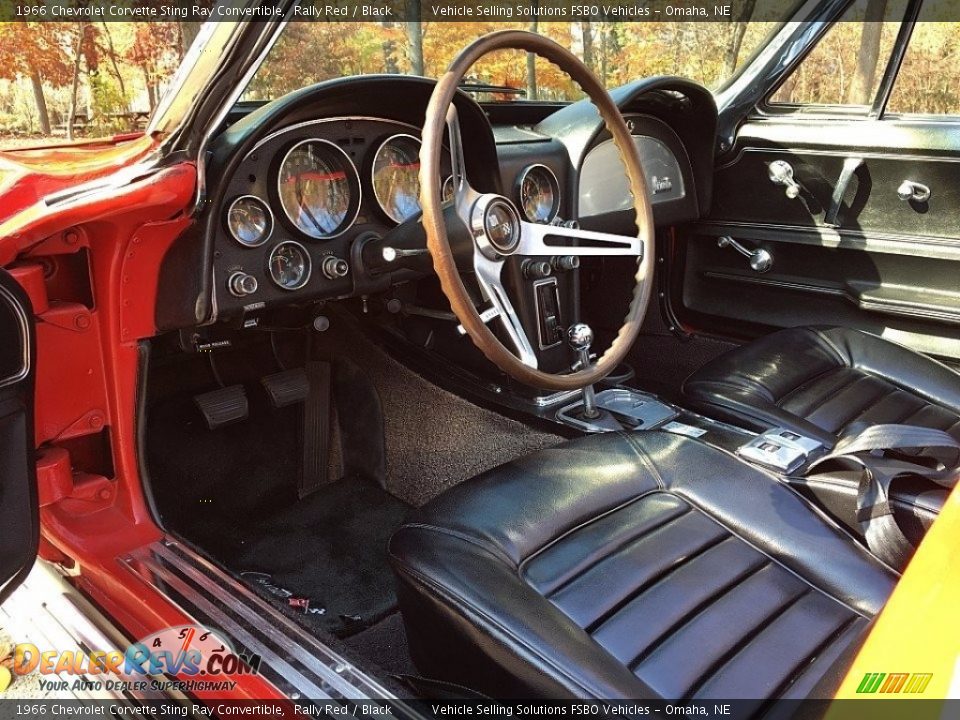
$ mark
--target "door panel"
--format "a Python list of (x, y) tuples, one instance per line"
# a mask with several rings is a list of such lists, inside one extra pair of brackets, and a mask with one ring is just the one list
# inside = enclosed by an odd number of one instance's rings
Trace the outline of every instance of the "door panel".
[[(682, 281), (671, 298), (678, 316), (687, 324), (712, 333), (747, 339), (778, 328), (804, 324), (840, 324), (869, 331), (949, 360), (960, 359), (960, 129), (947, 133), (942, 122), (792, 120), (760, 120), (743, 127), (730, 160), (718, 167), (711, 215), (689, 233), (679, 249), (683, 264)], [(764, 249), (774, 260), (768, 272), (753, 271), (746, 258), (731, 247), (718, 247), (718, 237), (729, 236), (749, 251)], [(774, 161), (788, 162), (800, 187), (798, 197), (788, 198), (785, 187), (771, 181), (769, 166)], [(926, 202), (900, 199), (898, 191), (905, 180), (928, 187), (931, 194)]]
[(32, 566), (36, 555), (39, 535), (38, 510), (34, 455), (33, 408), (33, 377), (35, 350), (32, 315), (29, 299), (20, 287), (5, 270), (0, 269), (0, 538), (0, 603), (22, 581)]

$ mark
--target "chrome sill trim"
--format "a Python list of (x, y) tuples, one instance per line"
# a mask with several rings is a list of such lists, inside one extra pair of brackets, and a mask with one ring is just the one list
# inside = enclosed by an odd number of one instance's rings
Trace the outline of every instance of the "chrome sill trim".
[(118, 560), (130, 571), (172, 599), (184, 613), (200, 622), (207, 621), (241, 646), (261, 656), (261, 675), (292, 699), (371, 699), (394, 700), (395, 696), (372, 677), (288, 619), (242, 584), (180, 542), (168, 539), (141, 548)]

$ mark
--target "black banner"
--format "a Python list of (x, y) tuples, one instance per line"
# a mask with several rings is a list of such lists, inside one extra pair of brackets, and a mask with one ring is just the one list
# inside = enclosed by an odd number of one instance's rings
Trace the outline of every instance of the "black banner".
[[(684, 22), (697, 21), (720, 22), (766, 22), (787, 20), (798, 7), (799, 0), (611, 0), (595, 3), (572, 0), (300, 0), (226, 0), (220, 3), (209, 0), (0, 0), (0, 21), (45, 22), (93, 21), (98, 22), (130, 22), (173, 21), (202, 22), (270, 20), (286, 19), (296, 22), (462, 22), (466, 21), (551, 22), (607, 21), (612, 22)], [(947, 0), (948, 6), (955, 6), (960, 19), (960, 0)]]
[(207, 701), (152, 701), (28, 700), (0, 699), (0, 720), (37, 717), (102, 718), (320, 718), (368, 718), (375, 720), (394, 718), (423, 718), (428, 720), (462, 718), (536, 718), (604, 718), (712, 718), (720, 720), (745, 720), (756, 717), (819, 718), (827, 720), (936, 720), (960, 716), (960, 700), (941, 700), (895, 697), (832, 701), (764, 701), (760, 700), (644, 701), (604, 700), (582, 701), (526, 700), (497, 701), (365, 700), (340, 701), (324, 700)]

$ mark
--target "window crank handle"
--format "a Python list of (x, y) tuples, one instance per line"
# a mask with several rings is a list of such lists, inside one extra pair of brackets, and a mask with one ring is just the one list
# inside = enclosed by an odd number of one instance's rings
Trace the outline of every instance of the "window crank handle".
[(739, 253), (748, 258), (751, 269), (759, 273), (763, 273), (769, 271), (773, 264), (773, 257), (771, 253), (765, 249), (761, 248), (750, 250), (729, 236), (722, 236), (718, 238), (717, 244), (719, 248), (731, 247)]
[(768, 168), (769, 178), (774, 184), (785, 187), (785, 193), (788, 198), (794, 199), (800, 196), (802, 187), (797, 181), (794, 176), (794, 170), (790, 164), (783, 160), (775, 160), (769, 164)]

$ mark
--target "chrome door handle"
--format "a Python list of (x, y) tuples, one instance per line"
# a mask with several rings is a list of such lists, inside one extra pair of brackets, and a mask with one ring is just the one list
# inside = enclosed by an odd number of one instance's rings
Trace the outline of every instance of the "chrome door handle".
[(906, 180), (901, 183), (897, 190), (897, 194), (900, 199), (904, 201), (912, 201), (921, 203), (926, 202), (930, 199), (932, 193), (930, 188), (923, 184), (912, 181)]
[(729, 236), (720, 236), (717, 242), (719, 248), (731, 247), (739, 253), (747, 257), (751, 268), (756, 272), (761, 273), (767, 272), (772, 268), (773, 262), (773, 257), (771, 253), (765, 249), (761, 248), (750, 250)]
[(794, 170), (790, 164), (783, 160), (775, 160), (769, 163), (768, 168), (769, 179), (775, 184), (785, 187), (785, 193), (788, 198), (793, 199), (799, 197), (802, 187), (794, 176)]

